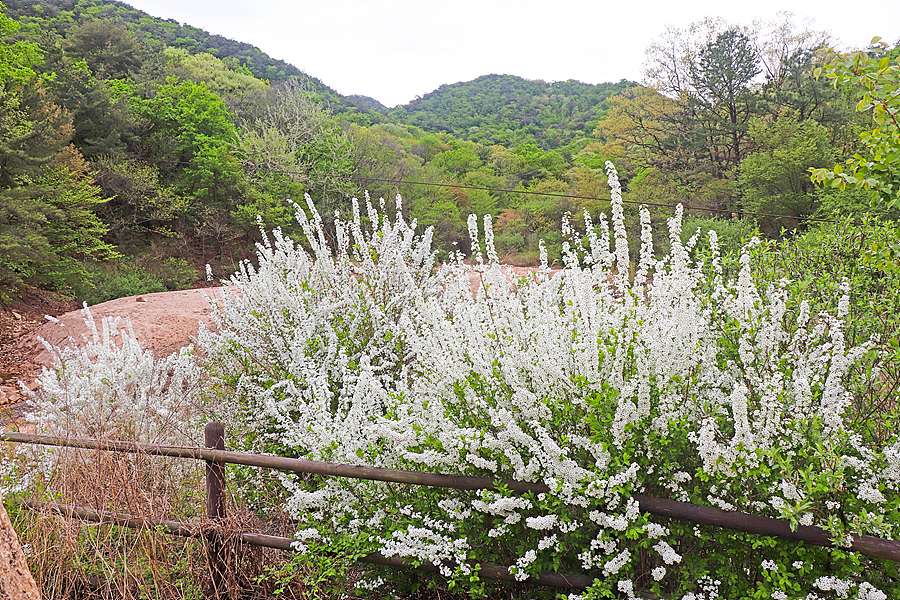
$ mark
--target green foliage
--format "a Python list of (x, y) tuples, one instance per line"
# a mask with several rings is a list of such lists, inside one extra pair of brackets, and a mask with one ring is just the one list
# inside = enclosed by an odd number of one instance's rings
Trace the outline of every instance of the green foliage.
[(252, 45), (225, 38), (188, 25), (180, 25), (177, 21), (155, 18), (126, 4), (110, 0), (55, 0), (49, 1), (13, 0), (7, 3), (11, 15), (25, 22), (39, 20), (44, 28), (55, 29), (60, 34), (79, 24), (106, 19), (117, 28), (125, 28), (132, 36), (175, 48), (184, 48), (193, 53), (208, 53), (214, 56), (246, 66), (255, 77), (272, 80), (290, 77), (303, 77), (325, 97), (337, 99), (338, 95), (318, 80), (308, 76), (294, 66), (272, 58)]
[(811, 119), (819, 123), (827, 125), (833, 133), (848, 121), (852, 108), (845, 104), (842, 93), (820, 78), (814, 76), (814, 68), (821, 65), (823, 60), (822, 47), (799, 47), (779, 57), (777, 71), (769, 75), (763, 88), (762, 101), (772, 115), (778, 115), (787, 112), (795, 115), (800, 122)]
[(761, 71), (758, 54), (749, 38), (735, 28), (730, 28), (702, 47), (696, 59), (688, 65), (693, 91), (688, 98), (688, 104), (695, 106), (698, 110), (695, 124), (706, 140), (706, 147), (712, 154), (716, 165), (724, 171), (734, 167), (745, 154), (744, 143), (748, 128), (747, 124), (753, 111), (754, 95), (749, 88), (753, 79)]
[(234, 207), (239, 199), (246, 195), (246, 179), (232, 150), (237, 138), (237, 132), (230, 113), (220, 97), (208, 90), (205, 84), (169, 78), (153, 97), (145, 100), (138, 98), (132, 98), (134, 110), (146, 121), (148, 130), (141, 144), (144, 155), (150, 157), (158, 166), (164, 182), (175, 187), (180, 195), (190, 198), (195, 211), (202, 205), (228, 210)]
[(699, 232), (701, 240), (705, 240), (710, 230), (716, 230), (720, 251), (723, 256), (737, 257), (742, 249), (758, 231), (754, 220), (745, 218), (722, 219), (694, 217), (685, 219), (681, 236), (682, 242), (687, 243), (690, 238)]
[(10, 41), (10, 37), (19, 30), (20, 24), (4, 14), (6, 7), (0, 2), (0, 84), (5, 88), (10, 85), (22, 84), (31, 79), (35, 74), (32, 67), (41, 60), (41, 55), (36, 44), (24, 40)]
[(246, 108), (237, 145), (245, 171), (257, 182), (264, 185), (267, 193), (285, 198), (296, 198), (304, 193), (310, 193), (318, 202), (320, 211), (328, 221), (344, 206), (348, 197), (356, 192), (356, 185), (346, 177), (352, 172), (352, 147), (347, 135), (343, 132), (336, 118), (325, 110), (300, 80), (292, 79), (278, 83)]
[(182, 48), (167, 47), (163, 52), (169, 61), (167, 71), (175, 76), (199, 83), (204, 83), (211, 92), (223, 98), (238, 102), (254, 94), (264, 93), (268, 88), (268, 83), (255, 77), (244, 67), (236, 62), (227, 62), (209, 53), (190, 54)]
[(135, 123), (135, 119), (124, 97), (117, 95), (110, 81), (97, 79), (84, 60), (73, 61), (62, 54), (61, 50), (51, 56), (49, 52), (43, 70), (54, 75), (47, 85), (57, 103), (71, 114), (74, 131), (72, 142), (86, 158), (101, 157), (123, 157)]
[(847, 329), (849, 342), (857, 344), (870, 340), (882, 347), (888, 347), (891, 337), (897, 337), (900, 324), (900, 296), (896, 292), (900, 287), (900, 271), (891, 260), (885, 260), (885, 253), (898, 246), (897, 226), (865, 217), (860, 223), (849, 219), (839, 224), (820, 224), (805, 233), (789, 238), (779, 245), (769, 244), (761, 247), (755, 260), (759, 278), (763, 280), (787, 279), (792, 292), (809, 299), (813, 315), (822, 310), (835, 312), (845, 280), (848, 285), (852, 318)]
[[(4, 58), (19, 57), (7, 65), (9, 78), (0, 89), (0, 302), (10, 302), (22, 288), (35, 285), (62, 288), (81, 275), (80, 259), (91, 258), (105, 259), (113, 255), (112, 248), (102, 240), (108, 229), (96, 216), (94, 208), (105, 201), (99, 194), (99, 189), (84, 176), (84, 165), (78, 152), (67, 145), (73, 132), (71, 120), (68, 114), (50, 101), (40, 79), (22, 65), (33, 48), (7, 44), (5, 39), (0, 46), (5, 49)], [(2, 22), (7, 33), (16, 27), (7, 20)]]
[(111, 300), (124, 297), (189, 288), (197, 279), (197, 272), (182, 259), (169, 257), (158, 261), (140, 260), (133, 258), (122, 258), (114, 262), (85, 264), (84, 277), (72, 286), (75, 298), (79, 301), (94, 305)]
[(374, 550), (374, 545), (368, 538), (367, 533), (363, 532), (356, 536), (335, 536), (334, 540), (312, 540), (303, 544), (306, 548), (305, 553), (292, 555), (289, 560), (282, 565), (265, 569), (266, 573), (257, 579), (258, 583), (266, 582), (274, 586), (273, 595), (278, 596), (284, 593), (290, 584), (300, 579), (305, 590), (314, 597), (336, 598), (343, 597), (353, 589), (350, 583), (351, 568), (355, 567), (358, 560)]
[(567, 165), (565, 161), (559, 153), (554, 151), (543, 151), (535, 144), (523, 144), (515, 147), (513, 152), (523, 160), (522, 171), (518, 174), (524, 183), (529, 183), (534, 180), (560, 176)]
[[(641, 199), (651, 201), (670, 200), (737, 213), (742, 205), (768, 213), (802, 216), (817, 210), (817, 195), (804, 183), (795, 181), (797, 168), (821, 167), (823, 161), (839, 160), (851, 126), (843, 97), (812, 76), (820, 57), (819, 50), (830, 40), (826, 33), (797, 28), (788, 14), (769, 24), (757, 22), (748, 27), (708, 18), (682, 29), (670, 28), (647, 49), (647, 88), (637, 87), (611, 99), (609, 117), (599, 123), (597, 134), (606, 142), (601, 151), (630, 173), (639, 173), (648, 166), (654, 169), (652, 180), (642, 183)], [(776, 236), (798, 224), (794, 219), (761, 219), (760, 226), (763, 233)], [(812, 140), (801, 139), (807, 132), (791, 131), (788, 122), (779, 122), (789, 115), (813, 136)], [(763, 85), (754, 84), (761, 70), (767, 78)], [(779, 137), (788, 142), (788, 148), (775, 148)], [(766, 162), (774, 169), (767, 173)]]
[(628, 82), (591, 85), (572, 80), (561, 82), (532, 81), (509, 75), (486, 75), (472, 81), (441, 86), (436, 90), (390, 112), (392, 116), (403, 122), (415, 125), (429, 131), (452, 133), (454, 136), (486, 145), (499, 144), (514, 146), (524, 143), (533, 143), (545, 148), (559, 148), (579, 137), (589, 136), (608, 107), (607, 99), (634, 84)]
[[(791, 114), (782, 114), (778, 118), (756, 119), (750, 123), (750, 136), (756, 148), (739, 165), (739, 183), (744, 193), (744, 202), (747, 209), (753, 212), (787, 215), (808, 216), (815, 212), (818, 198), (815, 187), (809, 179), (808, 173), (809, 169), (832, 163), (836, 154), (830, 142), (828, 129), (811, 119), (800, 122)], [(778, 236), (782, 229), (792, 230), (800, 224), (800, 220), (784, 219), (764, 219), (764, 231), (771, 237)]]
[(457, 148), (443, 152), (437, 155), (431, 164), (436, 167), (456, 176), (460, 176), (477, 169), (482, 165), (480, 158), (473, 148), (473, 145), (463, 145)]
[[(418, 127), (382, 123), (366, 128), (351, 124), (384, 122), (385, 115), (359, 118), (359, 111), (380, 108), (362, 98), (345, 103), (333, 92), (302, 74), (268, 89), (251, 63), (204, 38), (199, 30), (152, 18), (119, 4), (98, 0), (66, 1), (25, 6), (16, 1), (13, 8), (48, 55), (42, 69), (53, 80), (49, 90), (55, 103), (71, 114), (75, 145), (91, 161), (98, 181), (112, 201), (101, 211), (118, 242), (132, 244), (177, 232), (195, 240), (215, 239), (219, 247), (235, 240), (248, 241), (255, 235), (257, 214), (269, 224), (294, 228), (288, 200), (310, 192), (326, 221), (347, 208), (347, 198), (359, 190), (350, 175), (496, 188), (527, 188), (587, 194), (604, 180), (601, 159), (592, 151), (582, 155), (577, 174), (568, 175), (576, 155), (586, 147), (597, 121), (605, 115), (606, 98), (629, 85), (590, 86), (576, 82), (546, 83), (491, 75), (473, 84), (485, 88), (471, 100), (486, 119), (496, 119), (498, 136), (463, 133), (458, 136), (430, 133)], [(471, 212), (496, 214), (528, 203), (523, 226), (539, 228), (503, 236), (499, 247), (513, 259), (517, 251), (536, 256), (538, 238), (555, 236), (562, 214), (575, 205), (549, 197), (525, 198), (512, 193), (481, 190), (442, 190), (375, 183), (366, 185), (376, 198), (402, 191), (421, 226), (437, 226), (437, 238), (444, 252), (466, 245), (465, 218)], [(439, 118), (454, 123), (468, 105), (453, 101), (442, 104), (459, 114)], [(490, 142), (501, 138), (517, 147), (492, 146), (459, 138)], [(341, 122), (323, 107), (322, 100), (328, 101)]]
[[(134, 99), (134, 107), (138, 113), (149, 124), (149, 134), (146, 146), (148, 150), (167, 157), (172, 161), (188, 162), (204, 149), (210, 147), (226, 147), (236, 141), (236, 131), (228, 110), (220, 97), (209, 90), (205, 84), (171, 78), (157, 92), (154, 97), (146, 100)], [(179, 166), (173, 165), (172, 170)]]
[(85, 277), (82, 261), (88, 258), (105, 259), (115, 257), (114, 249), (102, 240), (108, 229), (94, 213), (93, 207), (106, 201), (99, 196), (99, 189), (81, 176), (61, 167), (46, 171), (29, 186), (0, 190), (0, 291), (0, 302), (9, 302), (21, 288), (36, 285), (64, 289)]
[(627, 144), (618, 150), (632, 155), (631, 145), (636, 145), (642, 165), (666, 170), (674, 184), (709, 197), (702, 199), (703, 204), (720, 209), (734, 209), (738, 202), (736, 188), (719, 185), (718, 181), (735, 181), (735, 168), (748, 154), (748, 122), (761, 108), (758, 90), (750, 84), (763, 68), (759, 49), (764, 42), (754, 34), (737, 25), (708, 18), (690, 25), (684, 30), (669, 29), (660, 41), (654, 41), (647, 51), (647, 74), (650, 87), (612, 110), (609, 118), (617, 125), (605, 127), (610, 141)]
[(65, 40), (65, 47), (68, 53), (85, 61), (90, 68), (100, 79), (123, 79), (135, 76), (139, 71), (146, 57), (135, 36), (124, 27), (106, 19), (84, 21), (68, 31)]
[(188, 205), (187, 199), (177, 193), (175, 189), (160, 182), (159, 171), (156, 167), (130, 162), (120, 162), (107, 158), (102, 158), (92, 163), (95, 179), (109, 201), (102, 206), (100, 214), (105, 223), (109, 224), (112, 233), (120, 244), (141, 233), (154, 232), (168, 236), (173, 234), (170, 227), (185, 211)]
[(71, 134), (71, 122), (68, 115), (55, 106), (46, 102), (44, 89), (36, 82), (24, 89), (15, 91), (0, 90), (0, 188), (15, 187), (29, 182), (31, 173), (50, 163), (66, 145)]
[(836, 54), (829, 63), (816, 69), (816, 75), (824, 74), (837, 87), (848, 89), (861, 98), (856, 107), (859, 112), (869, 115), (877, 127), (859, 134), (863, 149), (845, 162), (846, 169), (838, 164), (832, 169), (810, 169), (813, 181), (841, 189), (851, 187), (868, 190), (873, 204), (884, 203), (889, 207), (896, 206), (900, 200), (900, 123), (897, 118), (900, 111), (900, 58), (887, 52), (887, 45), (874, 37), (871, 50), (854, 52), (844, 55)]
[[(559, 257), (559, 226), (564, 214), (608, 212), (603, 165), (611, 157), (623, 166), (624, 193), (632, 202), (683, 203), (692, 207), (785, 214), (787, 219), (759, 219), (761, 233), (776, 238), (808, 215), (857, 214), (864, 208), (849, 190), (815, 191), (801, 171), (841, 159), (851, 128), (845, 98), (812, 75), (825, 37), (781, 22), (766, 32), (710, 20), (671, 32), (648, 50), (649, 76), (662, 92), (624, 82), (594, 86), (572, 81), (550, 83), (492, 74), (470, 82), (448, 85), (391, 112), (366, 97), (343, 98), (314, 79), (270, 59), (255, 49), (172, 21), (159, 20), (111, 0), (13, 1), (8, 11), (26, 24), (12, 39), (14, 23), (4, 30), (16, 50), (5, 62), (44, 74), (43, 83), (7, 90), (0, 139), (0, 177), (9, 188), (19, 185), (12, 175), (47, 164), (70, 141), (91, 162), (90, 169), (108, 202), (96, 209), (111, 232), (106, 239), (131, 246), (183, 237), (182, 253), (199, 246), (205, 260), (210, 239), (212, 252), (246, 253), (256, 235), (256, 217), (295, 232), (289, 200), (310, 192), (326, 223), (348, 208), (348, 197), (366, 188), (375, 199), (403, 193), (409, 215), (423, 227), (433, 226), (441, 255), (468, 247), (465, 219), (470, 212), (495, 216), (498, 252), (511, 262), (535, 262), (542, 237), (553, 259)], [(712, 221), (732, 249), (750, 225)], [(487, 189), (441, 188), (373, 181), (365, 177)], [(637, 230), (637, 211), (626, 207), (626, 227)], [(763, 67), (767, 83), (752, 87), (748, 82)], [(666, 237), (656, 233), (658, 247), (666, 247)]]

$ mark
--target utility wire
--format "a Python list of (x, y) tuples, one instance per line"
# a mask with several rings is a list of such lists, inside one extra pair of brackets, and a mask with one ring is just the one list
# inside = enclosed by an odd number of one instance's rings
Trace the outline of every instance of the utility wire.
[[(481, 187), (458, 184), (450, 184), (401, 180), (356, 176), (349, 176), (346, 178), (362, 181), (371, 181), (391, 183), (402, 185), (415, 185), (439, 187), (468, 189), (518, 194), (526, 194), (577, 199), (611, 201), (611, 199), (598, 197), (527, 190), (519, 190)], [(693, 206), (682, 203), (686, 210), (692, 210), (742, 215), (748, 215), (820, 222), (839, 224), (844, 222), (820, 218), (791, 215), (783, 215), (739, 210), (721, 209)], [(658, 203), (627, 200), (622, 199), (622, 203), (672, 208), (677, 208), (677, 204)]]
[[(431, 187), (478, 190), (491, 192), (545, 196), (586, 200), (612, 201), (609, 198), (560, 193), (485, 187), (446, 183), (427, 182), (349, 175), (333, 175), (321, 175), (321, 176), (339, 179), (385, 183), (400, 185), (414, 185)], [(841, 224), (846, 221), (794, 215), (787, 215), (728, 209), (721, 209), (696, 206), (681, 203), (685, 210), (754, 216), (776, 219), (787, 219), (835, 224)], [(678, 204), (628, 200), (622, 199), (623, 204), (633, 204), (666, 208), (677, 208)], [(166, 159), (158, 159), (151, 162), (175, 165), (192, 165), (191, 161), (186, 161)], [(320, 176), (319, 174), (308, 174), (294, 171), (265, 169), (270, 172), (310, 177)], [(134, 162), (143, 162), (138, 158)], [(860, 224), (857, 220), (853, 224)]]

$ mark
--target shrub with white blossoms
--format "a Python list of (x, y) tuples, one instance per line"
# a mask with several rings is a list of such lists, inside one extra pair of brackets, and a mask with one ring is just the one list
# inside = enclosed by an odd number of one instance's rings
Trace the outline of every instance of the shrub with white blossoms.
[(73, 436), (190, 445), (201, 442), (204, 410), (201, 399), (205, 378), (189, 346), (167, 357), (155, 357), (152, 350), (142, 348), (129, 322), (123, 324), (119, 318), (103, 318), (99, 329), (86, 304), (82, 313), (91, 335), (82, 340), (69, 339), (71, 343), (62, 349), (43, 342), (53, 358), (53, 368), (44, 368), (38, 380), (39, 386), (30, 399), (34, 410), (26, 417), (43, 433)]
[(325, 541), (351, 535), (389, 556), (437, 563), (444, 574), (465, 586), (474, 563), (506, 563), (519, 580), (545, 570), (588, 573), (599, 578), (587, 596), (633, 596), (643, 589), (680, 598), (832, 595), (816, 581), (827, 574), (849, 582), (849, 591), (900, 597), (896, 565), (852, 554), (675, 522), (660, 524), (640, 513), (633, 492), (819, 524), (840, 540), (850, 533), (897, 537), (900, 472), (900, 441), (872, 438), (866, 418), (849, 410), (856, 381), (873, 374), (858, 368), (870, 348), (846, 346), (842, 332), (849, 311), (845, 297), (835, 315), (813, 314), (804, 298), (790, 298), (779, 283), (755, 281), (751, 267), (752, 244), (745, 248), (733, 278), (728, 278), (712, 231), (706, 246), (696, 236), (681, 244), (681, 208), (668, 223), (671, 250), (661, 259), (654, 258), (648, 212), (641, 208), (642, 244), (633, 279), (620, 192), (614, 168), (607, 164), (613, 200), (610, 228), (603, 215), (598, 228), (585, 213), (583, 234), (564, 222), (563, 271), (550, 278), (546, 262), (534, 277), (517, 278), (497, 260), (490, 218), (470, 219), (474, 265), (465, 264), (461, 255), (435, 266), (430, 228), (420, 235), (403, 218), (399, 198), (393, 219), (366, 199), (365, 220), (355, 199), (350, 221), (337, 218), (331, 242), (312, 203), (295, 209), (306, 238), (301, 245), (274, 231), (259, 247), (259, 265), (244, 264), (216, 311), (217, 332), (202, 330), (199, 341), (224, 392), (219, 412), (245, 448), (317, 460), (545, 483), (550, 494), (515, 494), (505, 489), (476, 493), (334, 478), (281, 478), (289, 493), (286, 508), (302, 529), (317, 528)]

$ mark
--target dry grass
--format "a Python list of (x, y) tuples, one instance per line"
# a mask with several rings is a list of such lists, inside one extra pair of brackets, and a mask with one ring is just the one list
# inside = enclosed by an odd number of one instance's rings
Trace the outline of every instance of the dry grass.
[[(45, 449), (40, 447), (4, 444), (2, 461), (19, 463), (17, 477), (29, 470), (35, 478), (23, 497), (74, 505), (98, 511), (122, 512), (142, 520), (170, 520), (188, 523), (197, 534), (214, 528), (221, 542), (221, 555), (227, 567), (224, 584), (227, 598), (249, 600), (278, 597), (308, 599), (325, 597), (314, 587), (303, 584), (311, 574), (300, 565), (288, 570), (291, 553), (240, 543), (239, 532), (256, 532), (287, 536), (292, 534), (292, 524), (279, 516), (265, 521), (230, 499), (227, 518), (218, 524), (204, 518), (205, 479), (203, 462), (143, 455), (71, 449)], [(205, 598), (212, 581), (204, 540), (178, 537), (151, 527), (136, 529), (105, 523), (90, 522), (44, 509), (36, 510), (10, 504), (10, 516), (28, 554), (29, 565), (44, 598), (116, 600)]]

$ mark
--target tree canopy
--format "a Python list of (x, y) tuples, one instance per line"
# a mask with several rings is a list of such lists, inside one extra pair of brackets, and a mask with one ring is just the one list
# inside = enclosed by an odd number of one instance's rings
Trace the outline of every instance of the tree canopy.
[(812, 169), (812, 179), (819, 183), (827, 183), (840, 189), (852, 187), (869, 191), (873, 204), (884, 203), (889, 207), (895, 207), (900, 201), (900, 113), (900, 47), (888, 52), (887, 44), (875, 37), (869, 49), (845, 54), (835, 53), (827, 64), (816, 68), (816, 74), (826, 76), (834, 85), (848, 90), (859, 98), (856, 109), (869, 117), (876, 127), (860, 132), (861, 149), (845, 161), (846, 170), (840, 164), (831, 169)]
[[(860, 193), (850, 187), (814, 188), (807, 172), (859, 156), (890, 158), (888, 151), (869, 153), (856, 132), (870, 117), (891, 116), (876, 100), (890, 89), (893, 65), (869, 94), (866, 114), (855, 112), (846, 93), (815, 76), (828, 36), (794, 26), (788, 17), (746, 26), (708, 19), (682, 29), (671, 28), (648, 48), (645, 84), (531, 81), (510, 75), (487, 75), (468, 82), (445, 85), (407, 105), (388, 109), (367, 97), (342, 97), (314, 78), (278, 64), (255, 49), (174, 22), (156, 19), (113, 0), (13, 1), (1, 22), (0, 73), (4, 78), (0, 108), (0, 181), (7, 240), (34, 240), (8, 244), (8, 278), (18, 286), (68, 286), (53, 273), (74, 272), (72, 246), (50, 231), (60, 202), (72, 207), (69, 240), (85, 234), (82, 258), (89, 267), (114, 251), (149, 256), (146, 265), (177, 259), (197, 267), (209, 261), (230, 270), (251, 253), (260, 234), (257, 221), (297, 234), (293, 203), (309, 193), (326, 227), (351, 209), (350, 197), (369, 191), (373, 198), (404, 196), (403, 212), (421, 228), (433, 226), (435, 246), (442, 258), (468, 246), (468, 214), (488, 214), (493, 219), (497, 251), (510, 263), (537, 263), (542, 239), (551, 261), (561, 258), (561, 222), (588, 208), (594, 215), (609, 210), (605, 162), (614, 159), (621, 173), (626, 227), (641, 229), (637, 203), (659, 204), (656, 218), (665, 219), (678, 201), (688, 206), (686, 222), (719, 229), (732, 251), (754, 229), (777, 239), (804, 227), (808, 217), (860, 213)], [(663, 250), (671, 241), (661, 235), (655, 241)]]

